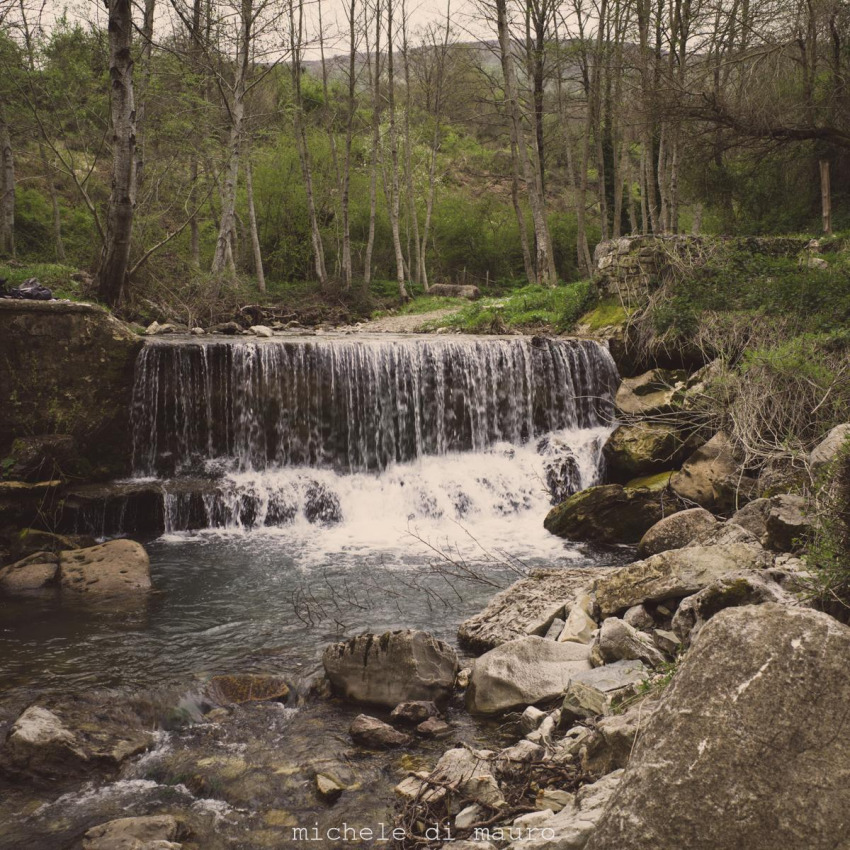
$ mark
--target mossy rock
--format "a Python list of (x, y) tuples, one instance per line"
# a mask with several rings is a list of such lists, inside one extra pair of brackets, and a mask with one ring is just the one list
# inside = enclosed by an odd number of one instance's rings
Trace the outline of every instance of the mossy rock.
[(617, 543), (637, 543), (648, 529), (665, 516), (680, 509), (678, 504), (664, 493), (647, 489), (627, 489), (618, 484), (609, 484), (586, 489), (575, 494), (551, 510), (544, 521), (544, 527), (555, 535), (573, 540), (612, 544)]
[(679, 430), (669, 425), (640, 422), (634, 425), (621, 425), (613, 433), (606, 444), (604, 450), (606, 465), (606, 474), (609, 480), (618, 483), (624, 483), (638, 477), (654, 474), (676, 465), (688, 455), (689, 449)]
[(666, 489), (675, 471), (671, 470), (657, 473), (632, 479), (623, 486), (627, 490), (648, 490), (654, 492), (658, 492)]

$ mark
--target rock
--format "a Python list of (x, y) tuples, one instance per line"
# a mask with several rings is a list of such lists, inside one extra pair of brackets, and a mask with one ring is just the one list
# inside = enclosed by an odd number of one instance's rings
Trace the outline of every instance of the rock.
[(570, 539), (603, 543), (637, 543), (646, 531), (667, 514), (675, 512), (678, 506), (663, 493), (656, 493), (642, 489), (628, 490), (617, 483), (592, 487), (575, 494), (549, 512), (544, 522), (544, 527), (553, 534)]
[(720, 522), (713, 528), (703, 533), (693, 542), (685, 548), (706, 547), (742, 543), (757, 547), (763, 544), (749, 531), (729, 520), (725, 522)]
[(145, 751), (153, 744), (153, 737), (139, 717), (126, 707), (96, 700), (87, 694), (48, 702), (44, 705), (32, 705), (22, 713), (11, 727), (2, 750), (2, 760), (10, 773), (54, 779), (85, 774), (97, 769), (114, 770), (126, 759)]
[(273, 332), (270, 327), (262, 325), (253, 325), (248, 328), (250, 333), (262, 338), (270, 338), (273, 336)]
[[(580, 752), (585, 742), (591, 734), (591, 730), (586, 726), (582, 725), (580, 726), (575, 726), (568, 730), (564, 737), (555, 742), (555, 751), (552, 757), (555, 762), (559, 764), (573, 763)], [(562, 711), (562, 716), (569, 717), (571, 713)]]
[(850, 438), (850, 423), (836, 425), (827, 435), (812, 451), (809, 456), (809, 463), (811, 467), (817, 469), (833, 462)]
[(756, 570), (772, 566), (772, 557), (760, 547), (747, 544), (730, 544), (704, 547), (697, 546), (664, 552), (608, 573), (597, 581), (595, 589), (597, 603), (603, 616), (611, 616), (643, 602), (685, 597), (697, 592), (725, 574), (743, 569)]
[(705, 509), (697, 507), (687, 510), (680, 511), (664, 518), (647, 530), (638, 544), (638, 557), (645, 558), (663, 551), (681, 548), (688, 545), (705, 533), (712, 530), (718, 523), (715, 517)]
[(682, 455), (687, 453), (687, 449), (678, 429), (670, 425), (639, 422), (633, 425), (620, 425), (611, 435), (603, 450), (605, 461), (606, 476), (609, 481), (623, 483), (635, 478), (671, 469), (683, 459)]
[(497, 809), (505, 806), (505, 799), (493, 774), (490, 761), (492, 754), (488, 751), (474, 750), (463, 747), (456, 747), (445, 752), (436, 765), (429, 778), (469, 801), (474, 802), (492, 809)]
[(584, 740), (581, 752), (581, 766), (583, 771), (594, 777), (601, 777), (615, 770), (626, 768), (638, 737), (647, 724), (656, 703), (645, 699), (622, 714), (614, 714), (600, 718), (592, 731)]
[(326, 525), (336, 524), (342, 520), (342, 510), (338, 495), (319, 482), (312, 482), (308, 487), (304, 495), (304, 504), (303, 513), (308, 522)]
[(566, 602), (584, 588), (590, 585), (599, 574), (598, 569), (567, 568), (563, 569), (539, 569), (497, 594), (482, 611), (463, 622), (458, 631), (458, 640), (462, 646), (477, 652), (485, 652), (509, 641), (530, 635), (545, 635), (554, 620), (562, 616)]
[(782, 552), (799, 552), (805, 545), (812, 533), (812, 525), (806, 515), (806, 500), (802, 496), (790, 494), (780, 494), (771, 498), (766, 521), (766, 536), (765, 545), (772, 550)]
[(655, 619), (645, 605), (642, 604), (630, 607), (623, 615), (623, 621), (634, 629), (641, 631), (648, 631), (655, 628), (656, 624)]
[(318, 773), (315, 778), (317, 791), (320, 797), (329, 802), (335, 802), (346, 788), (333, 778), (324, 774)]
[(771, 500), (767, 498), (758, 498), (750, 502), (733, 514), (729, 522), (743, 528), (754, 536), (760, 544), (765, 545), (767, 529), (767, 517), (771, 507)]
[(413, 725), (417, 725), (422, 723), (432, 717), (439, 717), (440, 713), (436, 705), (433, 701), (409, 701), (398, 704), (390, 714), (391, 721)]
[(530, 732), (526, 735), (526, 739), (536, 744), (546, 744), (550, 742), (553, 735), (557, 728), (560, 721), (561, 714), (560, 710), (556, 709), (545, 716), (538, 728)]
[(471, 673), (471, 668), (467, 667), (460, 670), (456, 676), (455, 687), (461, 690), (465, 690), (468, 686)]
[(71, 434), (50, 434), (46, 435), (19, 437), (13, 441), (8, 457), (4, 462), (6, 478), (34, 482), (83, 475), (88, 471), (85, 462), (81, 459), (76, 439)]
[(401, 702), (422, 700), (443, 701), (450, 696), (459, 666), (456, 654), (452, 648), (423, 631), (407, 630), (379, 634), (366, 633), (328, 647), (323, 654), (323, 665), (334, 690), (349, 699), (393, 708)]
[(160, 332), (161, 324), (155, 320), (148, 325), (145, 331), (145, 335), (149, 336), (156, 335)]
[(572, 806), (575, 801), (575, 794), (570, 793), (559, 789), (551, 788), (547, 788), (538, 792), (535, 801), (536, 808), (542, 811), (549, 810), (555, 813), (568, 806)]
[(658, 667), (666, 661), (665, 657), (656, 647), (649, 636), (635, 629), (623, 620), (613, 617), (609, 617), (603, 622), (596, 639), (598, 643), (600, 655), (605, 665), (624, 660), (639, 660), (651, 667)]
[(655, 644), (664, 654), (671, 658), (675, 657), (681, 649), (682, 643), (677, 634), (673, 631), (661, 629), (655, 629), (652, 633), (652, 637)]
[(38, 590), (57, 585), (59, 578), (59, 557), (46, 552), (39, 552), (10, 566), (0, 569), (0, 590), (11, 595), (19, 593)]
[(773, 581), (766, 578), (763, 573), (740, 571), (728, 574), (712, 583), (697, 593), (682, 600), (672, 620), (672, 629), (681, 642), (686, 646), (694, 639), (705, 624), (719, 611), (730, 607), (758, 605), (768, 602), (773, 602), (794, 606), (798, 601)]
[(416, 726), (416, 732), (423, 737), (428, 738), (435, 739), (447, 737), (452, 734), (452, 727), (446, 722), (437, 717), (431, 717)]
[(200, 327), (192, 327), (190, 330), (190, 334), (194, 336), (198, 336), (205, 335), (206, 331)]
[(686, 372), (656, 369), (632, 378), (623, 378), (616, 396), (616, 406), (620, 412), (628, 415), (641, 416), (669, 412), (677, 406), (674, 401), (680, 389), (684, 387)]
[(534, 706), (528, 706), (523, 712), (520, 719), (520, 728), (523, 733), (527, 734), (537, 729), (546, 717), (547, 713)]
[[(619, 770), (611, 773), (594, 783), (583, 786), (577, 793), (573, 804), (565, 807), (544, 823), (537, 825), (537, 832), (530, 836), (525, 835), (520, 839), (508, 845), (509, 850), (583, 850), (615, 794), (622, 779), (623, 771)], [(611, 849), (624, 850), (629, 845), (612, 845)], [(673, 844), (670, 848), (682, 846)]]
[(485, 819), (485, 809), (481, 806), (477, 804), (472, 804), (467, 806), (459, 812), (455, 818), (455, 829), (466, 829), (472, 826), (473, 824)]
[(686, 847), (690, 850), (805, 848), (809, 850), (830, 850), (845, 843), (848, 808), (850, 804), (850, 736), (846, 735), (850, 685), (846, 670), (850, 649), (850, 630), (824, 613), (770, 604), (722, 610), (703, 628), (637, 742), (619, 790), (599, 822), (586, 850), (657, 850), (664, 847)]
[(453, 840), (451, 845), (451, 850), (497, 850), (496, 846), (492, 843), (488, 841), (460, 840), (461, 841)]
[(499, 765), (509, 769), (512, 764), (519, 764), (538, 761), (544, 757), (546, 752), (545, 748), (538, 743), (524, 739), (511, 746), (503, 749), (499, 752), (496, 760)]
[(361, 714), (354, 719), (349, 728), (349, 734), (356, 743), (372, 749), (388, 749), (409, 745), (412, 741), (411, 737), (396, 730), (391, 726), (373, 717)]
[(592, 641), (594, 633), (598, 626), (592, 615), (594, 605), (593, 601), (587, 593), (581, 593), (573, 601), (567, 619), (558, 639), (561, 642), (574, 642), (584, 644), (588, 644)]
[(415, 775), (407, 777), (395, 786), (394, 794), (406, 803), (414, 802), (433, 805), (445, 799), (446, 795), (445, 789), (429, 785), (427, 781), (428, 773), (420, 772)]
[(619, 661), (576, 674), (571, 679), (564, 698), (562, 711), (577, 717), (589, 717), (608, 714), (626, 698), (633, 695), (637, 686), (647, 679), (649, 671), (640, 661), (632, 660)]
[(469, 687), (466, 693), (466, 703), (469, 711), (476, 714), (496, 714), (561, 696), (573, 674), (590, 669), (587, 646), (571, 642), (561, 643), (534, 636), (530, 636), (511, 641), (488, 652), (475, 660)]
[(477, 286), (467, 285), (439, 284), (432, 284), (428, 290), (428, 295), (432, 296), (464, 298), (471, 300), (476, 300), (482, 296)]
[(521, 815), (513, 820), (512, 825), (514, 827), (526, 831), (532, 830), (549, 820), (554, 814), (553, 809), (545, 809), (539, 811), (531, 812)]
[(237, 322), (229, 321), (231, 322), (220, 323), (211, 327), (209, 332), (214, 334), (235, 335), (242, 333), (242, 328)]
[(173, 843), (178, 836), (180, 827), (177, 820), (172, 815), (156, 815), (141, 817), (129, 817), (111, 821), (91, 828), (86, 832), (83, 842), (83, 850), (169, 850), (182, 847), (181, 843)]
[(679, 472), (673, 475), (670, 485), (678, 496), (705, 508), (718, 511), (735, 510), (740, 503), (745, 503), (754, 497), (757, 485), (753, 479), (741, 474), (741, 467), (734, 456), (732, 445), (726, 434), (718, 433), (688, 458)]
[(565, 621), (559, 618), (555, 618), (549, 628), (544, 635), (545, 639), (552, 640), (558, 640), (565, 626)]
[(119, 477), (130, 472), (131, 432), (129, 420), (136, 356), (144, 344), (144, 339), (104, 309), (95, 305), (64, 301), (48, 302), (0, 300), (0, 397), (3, 409), (0, 418), (0, 446), (11, 446), (16, 439), (37, 435), (62, 435), (73, 440), (75, 470), (65, 470), (63, 449), (55, 456), (64, 474), (83, 473)]
[(62, 588), (89, 597), (104, 598), (149, 591), (151, 587), (149, 559), (143, 547), (134, 541), (122, 539), (110, 541), (90, 548), (64, 551), (60, 554), (60, 575)]
[(207, 692), (213, 702), (225, 705), (232, 704), (241, 704), (251, 702), (276, 701), (285, 702), (290, 695), (290, 688), (282, 678), (276, 676), (252, 674), (241, 674), (239, 675), (221, 675), (212, 677), (207, 688)]

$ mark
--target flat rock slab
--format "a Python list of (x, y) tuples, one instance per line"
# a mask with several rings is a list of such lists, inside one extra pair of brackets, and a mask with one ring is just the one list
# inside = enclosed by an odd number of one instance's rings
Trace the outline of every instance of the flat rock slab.
[(778, 850), (831, 850), (848, 847), (848, 813), (850, 809), (850, 677), (846, 676), (850, 649), (850, 629), (818, 611), (768, 604), (721, 610), (705, 626), (641, 734), (619, 788), (586, 846), (586, 850), (657, 850), (671, 847), (692, 850)]
[(649, 674), (649, 670), (642, 662), (635, 660), (623, 660), (587, 671), (577, 673), (571, 679), (564, 700), (563, 709), (576, 715), (585, 717), (610, 714), (618, 701), (633, 694), (636, 688)]
[(602, 615), (607, 617), (647, 601), (660, 601), (671, 598), (682, 598), (697, 592), (725, 574), (743, 569), (765, 569), (773, 564), (772, 556), (756, 545), (738, 543), (734, 544), (699, 547), (691, 547), (663, 552), (610, 573), (599, 579), (595, 585), (596, 600)]
[(589, 586), (600, 574), (600, 568), (538, 569), (496, 595), (482, 611), (464, 621), (458, 629), (458, 640), (461, 645), (475, 652), (485, 652), (515, 639), (532, 635), (544, 635), (555, 619), (564, 613), (565, 606), (585, 587)]

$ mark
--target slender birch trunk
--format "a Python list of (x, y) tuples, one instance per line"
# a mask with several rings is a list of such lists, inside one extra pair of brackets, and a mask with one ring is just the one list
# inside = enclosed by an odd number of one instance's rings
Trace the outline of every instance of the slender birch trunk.
[(379, 164), (381, 113), (381, 94), (380, 90), (381, 70), (381, 52), (380, 54), (383, 0), (376, 0), (375, 13), (375, 48), (374, 75), (372, 75), (372, 66), (367, 53), (367, 58), (373, 95), (372, 113), (372, 138), (370, 168), (370, 182), (369, 195), (370, 203), (369, 226), (364, 262), (364, 285), (368, 289), (372, 275), (372, 258), (375, 240), (377, 205), (377, 183)]
[(258, 231), (254, 197), (252, 168), (250, 158), (246, 158), (245, 167), (246, 186), (251, 240), (253, 253), (254, 269), (257, 280), (258, 289), (262, 293), (266, 293), (266, 285), (263, 266), (262, 255)]
[(14, 155), (4, 106), (0, 102), (0, 254), (13, 258), (15, 254), (14, 224), (15, 220), (15, 168)]

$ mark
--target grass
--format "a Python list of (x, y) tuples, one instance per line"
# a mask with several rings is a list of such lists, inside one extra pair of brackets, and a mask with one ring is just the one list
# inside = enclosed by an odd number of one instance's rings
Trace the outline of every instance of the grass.
[(11, 289), (18, 286), (26, 280), (33, 277), (37, 278), (41, 284), (51, 289), (55, 298), (74, 300), (86, 300), (81, 291), (81, 286), (79, 282), (71, 280), (71, 275), (80, 271), (75, 267), (54, 263), (34, 263), (23, 265), (0, 264), (0, 277), (7, 280), (6, 286)]
[(413, 298), (412, 300), (396, 309), (386, 310), (379, 310), (372, 314), (372, 318), (379, 318), (389, 315), (418, 315), (443, 309), (454, 308), (460, 308), (470, 303), (468, 299), (422, 295)]
[(542, 330), (560, 332), (569, 331), (593, 301), (595, 290), (590, 282), (584, 281), (551, 288), (531, 284), (499, 298), (483, 298), (476, 302), (468, 303), (452, 315), (427, 323), (428, 330), (446, 327), (470, 333), (504, 333), (517, 330), (526, 331)]
[(587, 328), (591, 333), (607, 327), (624, 324), (633, 313), (635, 309), (627, 309), (619, 301), (605, 301), (599, 303), (594, 309), (584, 315), (578, 320), (578, 324)]

